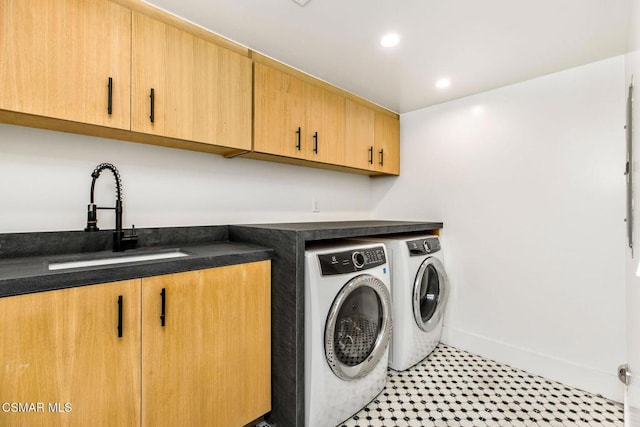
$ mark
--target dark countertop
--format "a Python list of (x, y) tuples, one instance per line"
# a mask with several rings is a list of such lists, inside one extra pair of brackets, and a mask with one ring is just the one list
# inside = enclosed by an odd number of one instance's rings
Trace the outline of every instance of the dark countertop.
[(308, 222), (296, 223), (279, 223), (242, 225), (237, 227), (257, 228), (264, 230), (272, 230), (282, 232), (291, 232), (304, 241), (313, 241), (346, 238), (379, 235), (385, 235), (429, 231), (435, 230), (443, 228), (443, 222), (392, 221), (386, 220), (367, 220), (363, 221)]
[[(50, 257), (44, 256), (0, 260), (0, 297), (52, 290), (160, 275), (265, 260), (271, 257), (271, 250), (257, 246), (227, 242), (217, 242), (212, 244), (194, 246), (182, 245), (176, 248), (186, 253), (187, 256), (177, 258), (125, 263), (103, 266), (84, 267), (50, 271), (47, 266), (51, 262), (65, 262), (86, 259), (82, 254)], [(149, 248), (124, 252), (117, 254), (121, 256), (141, 255), (150, 253), (167, 252), (175, 248)], [(95, 258), (113, 257), (115, 252), (96, 252)]]
[[(117, 253), (110, 251), (111, 232), (88, 233), (80, 232), (59, 232), (0, 234), (0, 297), (2, 297), (138, 278), (272, 259), (273, 250), (250, 244), (229, 242), (227, 226), (215, 227), (183, 227), (160, 229), (145, 229), (137, 231), (144, 246), (137, 249)], [(187, 256), (176, 258), (57, 270), (49, 271), (48, 263), (138, 255), (170, 251), (176, 249), (186, 252)]]
[[(0, 297), (123, 280), (270, 259), (274, 256), (273, 248), (278, 248), (282, 236), (264, 240), (258, 245), (242, 236), (234, 242), (229, 240), (229, 229), (259, 229), (262, 233), (271, 231), (289, 236), (300, 243), (311, 241), (364, 236), (424, 231), (442, 228), (442, 223), (434, 223), (399, 221), (342, 221), (338, 222), (321, 222), (254, 224), (234, 226), (204, 226), (137, 229), (141, 248), (114, 255), (110, 250), (112, 231), (102, 231), (91, 233), (75, 231), (0, 234)], [(82, 259), (88, 256), (95, 258), (149, 253), (178, 248), (190, 254), (179, 258), (49, 271), (48, 262), (62, 262)]]

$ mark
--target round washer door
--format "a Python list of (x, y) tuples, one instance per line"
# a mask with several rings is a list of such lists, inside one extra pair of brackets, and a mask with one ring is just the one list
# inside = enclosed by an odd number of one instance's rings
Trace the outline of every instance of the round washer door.
[(391, 298), (388, 289), (382, 281), (370, 275), (361, 275), (352, 279), (344, 285), (334, 300), (328, 315), (325, 330), (325, 353), (329, 366), (338, 377), (345, 380), (353, 380), (363, 377), (373, 370), (383, 356), (389, 342), (391, 331)]
[(448, 279), (443, 264), (438, 258), (428, 257), (421, 265), (416, 276), (414, 287), (413, 300), (414, 318), (419, 328), (426, 332), (433, 330), (441, 320), (444, 312), (448, 290)]

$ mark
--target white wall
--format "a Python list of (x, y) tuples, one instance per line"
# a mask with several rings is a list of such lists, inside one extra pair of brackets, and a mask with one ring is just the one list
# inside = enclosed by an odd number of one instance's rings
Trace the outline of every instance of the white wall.
[(624, 93), (624, 58), (618, 57), (402, 115), (401, 120), (401, 177), (375, 181), (375, 217), (444, 220), (443, 238), (445, 261), (454, 288), (447, 313), (443, 340), (453, 345), (534, 373), (622, 401), (622, 388), (615, 378), (616, 368), (625, 359), (624, 284)]
[(627, 342), (627, 356), (625, 360), (628, 364), (631, 375), (629, 387), (625, 396), (625, 411), (626, 425), (630, 427), (640, 427), (640, 283), (640, 279), (636, 274), (640, 261), (640, 193), (639, 189), (640, 181), (640, 107), (638, 100), (638, 84), (640, 77), (640, 0), (632, 0), (630, 4), (629, 25), (629, 52), (625, 57), (625, 91), (631, 83), (633, 75), (635, 104), (633, 108), (633, 178), (635, 190), (633, 195), (634, 211), (633, 219), (634, 229), (634, 251), (627, 249), (626, 254), (626, 290)]
[[(125, 210), (124, 225), (129, 228), (132, 223), (139, 227), (205, 225), (243, 223), (356, 219), (369, 219), (372, 210), (370, 177), (237, 158), (228, 159), (215, 155), (0, 124), (0, 233), (63, 230), (82, 230), (85, 226), (92, 170), (101, 162), (112, 162), (119, 170), (123, 181)], [(98, 205), (113, 206), (115, 190), (113, 178), (108, 170), (98, 180), (96, 194)], [(113, 213), (99, 210), (98, 218), (101, 229), (113, 228)], [(319, 213), (311, 213), (313, 197), (318, 199)]]

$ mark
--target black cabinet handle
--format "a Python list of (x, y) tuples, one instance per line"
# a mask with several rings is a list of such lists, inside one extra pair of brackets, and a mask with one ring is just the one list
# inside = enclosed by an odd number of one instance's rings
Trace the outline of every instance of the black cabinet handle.
[(296, 148), (299, 152), (301, 149), (301, 129), (302, 128), (298, 127), (296, 132), (297, 138)]
[(108, 106), (107, 111), (108, 109), (108, 115), (112, 115), (112, 99), (113, 85), (113, 81), (112, 77), (108, 77)]
[(161, 326), (164, 327), (165, 325), (165, 314), (166, 294), (166, 289), (162, 288), (160, 295), (161, 295), (161, 316), (160, 314)]
[(369, 158), (368, 162), (369, 164), (373, 164), (373, 146), (370, 146), (369, 150)]
[(382, 166), (383, 166), (383, 149), (380, 149), (379, 154), (379, 165)]
[(317, 154), (318, 152), (318, 132), (315, 132), (313, 136), (314, 141), (314, 145), (313, 152)]
[(123, 296), (119, 294), (118, 299), (118, 324), (117, 328), (118, 332), (118, 336), (120, 339), (123, 335)]
[(150, 91), (150, 122), (153, 123), (154, 123), (155, 118), (154, 111), (155, 96), (154, 92), (154, 88), (151, 88)]

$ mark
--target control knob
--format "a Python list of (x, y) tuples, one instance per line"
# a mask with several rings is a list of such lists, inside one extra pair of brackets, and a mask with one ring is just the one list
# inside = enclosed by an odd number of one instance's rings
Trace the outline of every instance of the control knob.
[(355, 250), (352, 254), (352, 260), (354, 264), (355, 267), (359, 269), (363, 267), (365, 263), (365, 259), (364, 255), (360, 252)]

